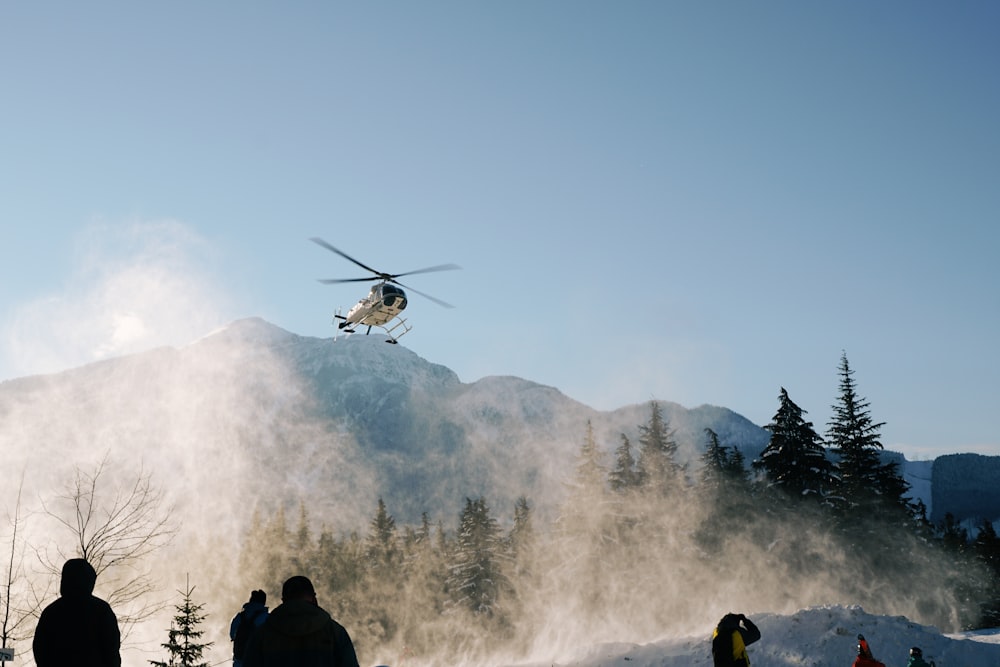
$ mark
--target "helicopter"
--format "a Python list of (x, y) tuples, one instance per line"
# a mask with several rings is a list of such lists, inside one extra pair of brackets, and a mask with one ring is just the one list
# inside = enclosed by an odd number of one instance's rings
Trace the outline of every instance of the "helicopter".
[(386, 343), (397, 344), (399, 338), (409, 332), (412, 328), (400, 314), (405, 308), (408, 302), (404, 287), (446, 308), (454, 308), (450, 304), (410, 287), (402, 285), (396, 278), (408, 275), (441, 271), (456, 270), (462, 268), (454, 264), (444, 264), (402, 273), (391, 274), (378, 271), (364, 264), (320, 238), (314, 236), (311, 241), (337, 254), (373, 274), (373, 276), (347, 279), (319, 279), (320, 283), (329, 284), (375, 281), (380, 281), (371, 287), (369, 293), (351, 308), (346, 316), (341, 314), (339, 308), (334, 318), (339, 330), (349, 334), (355, 333), (358, 325), (367, 327), (366, 334), (370, 333), (372, 326), (378, 327), (384, 331), (387, 336)]

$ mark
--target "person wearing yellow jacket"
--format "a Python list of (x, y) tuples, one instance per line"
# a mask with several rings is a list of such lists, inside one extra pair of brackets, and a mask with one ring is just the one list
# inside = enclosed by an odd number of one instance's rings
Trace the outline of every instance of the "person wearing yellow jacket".
[(728, 613), (719, 622), (713, 633), (712, 651), (714, 667), (749, 667), (750, 663), (746, 647), (761, 639), (761, 633), (755, 624), (742, 614)]

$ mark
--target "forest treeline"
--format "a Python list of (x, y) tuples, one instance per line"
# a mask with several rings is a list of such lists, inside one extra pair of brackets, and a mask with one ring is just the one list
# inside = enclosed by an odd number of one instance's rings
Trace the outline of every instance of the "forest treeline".
[[(240, 543), (237, 572), (227, 573), (227, 589), (267, 591), (273, 608), (285, 579), (298, 573), (312, 579), (321, 605), (350, 631), (362, 664), (428, 665), (445, 663), (510, 664), (531, 657), (573, 654), (583, 645), (707, 634), (722, 615), (733, 610), (790, 614), (804, 607), (835, 604), (861, 606), (871, 613), (902, 616), (947, 631), (1000, 626), (1000, 541), (990, 521), (982, 520), (972, 536), (950, 516), (933, 526), (922, 503), (913, 500), (895, 462), (881, 458), (880, 424), (859, 392), (845, 353), (840, 360), (838, 389), (831, 419), (822, 436), (785, 389), (781, 387), (767, 445), (755, 460), (744, 460), (745, 443), (727, 442), (706, 428), (702, 459), (689, 465), (680, 462), (674, 432), (655, 400), (633, 443), (624, 433), (614, 442), (598, 442), (589, 422), (580, 424), (580, 448), (567, 465), (561, 504), (542, 521), (526, 496), (507, 508), (493, 508), (486, 497), (469, 497), (448, 517), (424, 515), (416, 525), (397, 525), (390, 508), (379, 498), (366, 528), (337, 534), (327, 524), (342, 525), (338, 517), (314, 514), (306, 497), (294, 509), (255, 513)], [(94, 566), (125, 636), (163, 611), (146, 561), (179, 531), (148, 471), (108, 495), (104, 482), (110, 454), (92, 471), (79, 470), (62, 493), (33, 513), (22, 506), (20, 491), (10, 517), (9, 555), (0, 586), (0, 642), (9, 647), (29, 644), (39, 611), (53, 596), (63, 560), (84, 557)], [(204, 615), (196, 586), (217, 563), (193, 563), (163, 647), (170, 660), (151, 664), (201, 666), (208, 649), (228, 657), (230, 646), (202, 643)], [(72, 548), (45, 550), (21, 537), (24, 527), (42, 517), (72, 539)], [(47, 577), (33, 579), (30, 564), (37, 559)]]
[(468, 498), (451, 520), (424, 514), (420, 525), (398, 525), (380, 498), (366, 531), (339, 535), (311, 528), (324, 522), (303, 502), (291, 519), (282, 510), (266, 518), (255, 514), (240, 555), (240, 573), (247, 587), (278, 591), (289, 574), (307, 574), (316, 585), (321, 605), (350, 630), (361, 660), (420, 661), (442, 656), (528, 655), (533, 647), (702, 630), (729, 609), (788, 611), (814, 604), (859, 604), (879, 613), (903, 614), (946, 631), (1000, 625), (1000, 542), (990, 521), (982, 521), (974, 540), (949, 516), (941, 526), (929, 523), (924, 505), (911, 499), (896, 462), (881, 462), (880, 424), (859, 392), (845, 353), (840, 360), (838, 397), (824, 438), (782, 387), (768, 444), (756, 460), (745, 461), (739, 443), (723, 442), (710, 428), (705, 431), (705, 451), (698, 467), (680, 465), (672, 429), (655, 400), (635, 442), (622, 434), (618, 443), (598, 443), (589, 422), (581, 425), (581, 442), (556, 519), (541, 526), (525, 496), (502, 518), (484, 497)]

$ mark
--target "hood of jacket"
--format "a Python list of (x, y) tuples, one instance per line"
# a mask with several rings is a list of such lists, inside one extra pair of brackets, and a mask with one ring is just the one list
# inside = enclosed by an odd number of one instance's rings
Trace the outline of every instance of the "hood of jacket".
[(730, 613), (724, 616), (719, 622), (717, 627), (720, 632), (727, 630), (731, 631), (739, 629), (740, 625), (740, 616), (736, 614)]
[(268, 627), (279, 634), (291, 637), (296, 637), (313, 634), (328, 626), (332, 619), (328, 612), (310, 601), (295, 600), (283, 603), (270, 612), (267, 622)]
[(268, 609), (266, 605), (259, 602), (248, 602), (243, 604), (242, 610), (247, 618), (253, 617), (255, 618), (262, 613), (267, 613)]
[(96, 572), (91, 564), (83, 558), (69, 559), (63, 566), (60, 587), (60, 594), (64, 597), (85, 597), (92, 595), (96, 581)]

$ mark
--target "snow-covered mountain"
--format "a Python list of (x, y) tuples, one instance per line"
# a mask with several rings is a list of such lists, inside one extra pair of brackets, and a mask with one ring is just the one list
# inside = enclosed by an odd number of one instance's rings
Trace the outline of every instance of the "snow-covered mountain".
[[(53, 511), (78, 470), (91, 471), (103, 460), (106, 482), (128, 481), (135, 470), (149, 471), (184, 533), (153, 565), (165, 591), (177, 590), (192, 572), (214, 624), (209, 638), (225, 653), (224, 621), (247, 593), (232, 572), (252, 513), (285, 510), (294, 525), (298, 504), (332, 530), (365, 530), (381, 496), (398, 523), (417, 521), (422, 513), (451, 526), (466, 497), (485, 496), (501, 522), (510, 517), (516, 497), (526, 495), (538, 513), (551, 512), (565, 493), (589, 420), (608, 465), (623, 433), (637, 445), (639, 426), (649, 421), (649, 405), (631, 405), (609, 412), (596, 411), (549, 387), (515, 377), (489, 377), (465, 384), (452, 371), (374, 335), (330, 340), (298, 336), (258, 319), (241, 320), (180, 349), (164, 348), (47, 375), (0, 382), (0, 441), (9, 482), (0, 488), (0, 504), (10, 513), (20, 490), (27, 516), (18, 539), (32, 545), (49, 545), (66, 536), (55, 526), (41, 522), (40, 501)], [(758, 616), (765, 638), (751, 649), (756, 664), (842, 666), (852, 659), (853, 636), (864, 631), (887, 666), (903, 663), (907, 646), (916, 642), (938, 658), (938, 667), (998, 665), (997, 646), (950, 639), (899, 617), (872, 616), (852, 607), (813, 608), (782, 616), (802, 600), (790, 592), (781, 609), (738, 609)], [(626, 661), (635, 667), (707, 664), (711, 620), (698, 616), (683, 623), (705, 633), (642, 645), (626, 644), (551, 648), (544, 664), (604, 665)], [(749, 461), (766, 445), (768, 433), (727, 408), (711, 406), (691, 408), (661, 401), (685, 462), (695, 466), (705, 443), (704, 428), (711, 427), (725, 445), (738, 446)], [(938, 512), (953, 507), (970, 511), (992, 507), (987, 485), (963, 496), (963, 478), (975, 479), (999, 458), (971, 459), (964, 454), (944, 462), (947, 472), (972, 464), (977, 470), (939, 476), (938, 462), (901, 462), (914, 491)], [(158, 646), (169, 618), (134, 637), (137, 645)], [(726, 602), (707, 600), (703, 608), (714, 610)], [(130, 665), (162, 656), (139, 655)], [(558, 603), (551, 624), (562, 623)]]
[[(608, 465), (623, 433), (637, 446), (639, 425), (648, 422), (650, 405), (631, 405), (609, 412), (596, 411), (549, 387), (516, 377), (488, 377), (465, 384), (448, 368), (423, 359), (402, 345), (385, 345), (383, 336), (353, 336), (336, 341), (298, 336), (257, 318), (238, 321), (181, 349), (167, 348), (97, 363), (52, 375), (17, 379), (0, 383), (0, 433), (14, 465), (28, 465), (32, 455), (47, 451), (51, 460), (67, 464), (108, 451), (122, 458), (123, 447), (149, 464), (187, 471), (193, 464), (193, 451), (212, 454), (218, 479), (244, 491), (239, 503), (262, 503), (266, 510), (298, 503), (313, 480), (324, 479), (330, 497), (309, 502), (337, 506), (345, 527), (362, 525), (378, 497), (383, 497), (401, 522), (417, 521), (423, 511), (435, 516), (456, 511), (465, 497), (485, 496), (501, 515), (507, 515), (517, 496), (526, 496), (543, 514), (561, 500), (589, 421)], [(901, 455), (885, 454), (898, 460), (914, 496), (923, 499), (937, 521), (948, 511), (958, 518), (1000, 516), (1000, 491), (993, 482), (1000, 473), (1000, 458), (958, 454), (930, 462), (907, 462)], [(739, 447), (749, 462), (767, 445), (768, 432), (725, 407), (704, 405), (689, 409), (672, 402), (660, 403), (679, 444), (679, 458), (694, 469), (705, 446), (705, 427), (716, 431), (723, 445)], [(357, 510), (342, 510), (340, 497), (355, 498)]]
[[(128, 449), (175, 467), (185, 462), (169, 461), (195, 446), (229, 461), (217, 466), (222, 480), (237, 486), (249, 479), (268, 494), (253, 501), (294, 507), (311, 479), (325, 479), (334, 496), (354, 497), (362, 513), (344, 517), (346, 527), (363, 519), (381, 495), (400, 521), (417, 521), (424, 510), (433, 516), (459, 511), (465, 497), (485, 496), (502, 516), (522, 494), (543, 512), (561, 498), (590, 419), (600, 446), (610, 455), (624, 433), (637, 445), (638, 426), (649, 420), (649, 405), (631, 405), (612, 412), (597, 412), (550, 387), (515, 377), (489, 377), (463, 384), (451, 370), (423, 359), (402, 345), (386, 345), (380, 336), (355, 336), (335, 341), (297, 336), (259, 319), (240, 320), (181, 349), (163, 349), (93, 364), (54, 375), (18, 379), (0, 383), (0, 433), (25, 455), (38, 449), (16, 444), (19, 438), (32, 440), (54, 453), (69, 441), (74, 452)], [(680, 444), (680, 457), (695, 465), (704, 443), (704, 427), (715, 429), (724, 444), (739, 446), (749, 460), (766, 445), (767, 433), (738, 414), (722, 407), (702, 406), (690, 410), (665, 401), (660, 404)], [(53, 459), (67, 461), (71, 458), (58, 453)]]

